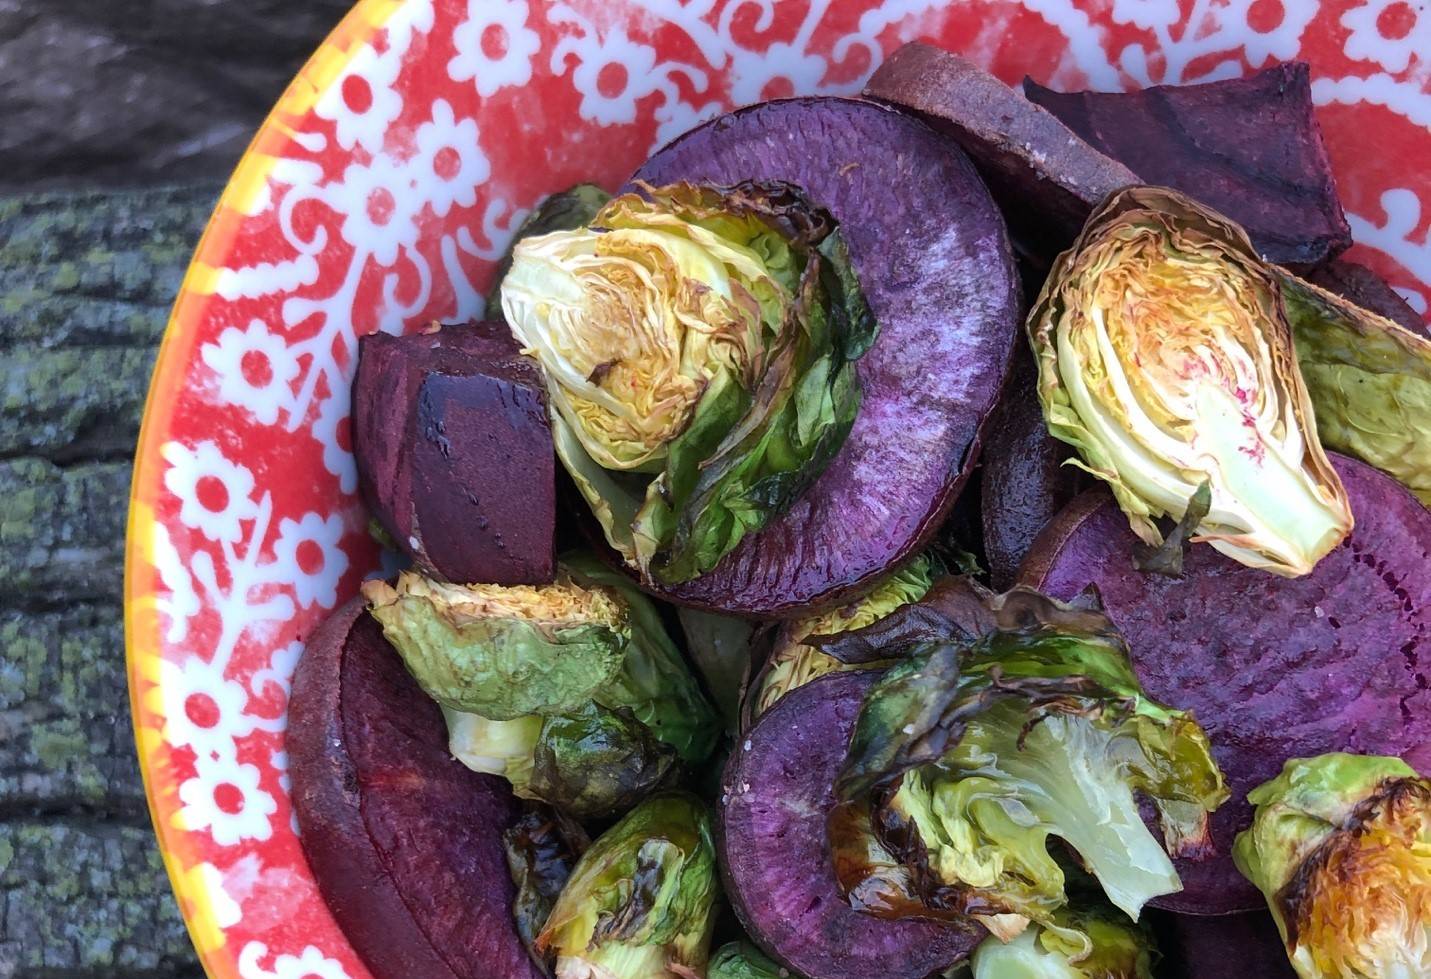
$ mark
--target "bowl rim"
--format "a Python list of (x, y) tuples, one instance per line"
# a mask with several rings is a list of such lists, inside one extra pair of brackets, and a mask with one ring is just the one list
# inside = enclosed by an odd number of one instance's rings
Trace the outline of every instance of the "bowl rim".
[(365, 43), (405, 6), (404, 0), (357, 0), (310, 54), (264, 118), (227, 179), (191, 255), (162, 334), (145, 399), (132, 469), (126, 522), (123, 597), (125, 664), (130, 718), (146, 804), (156, 841), (179, 911), (200, 964), (210, 979), (240, 979), (221, 930), (204, 910), (213, 904), (208, 886), (185, 872), (179, 857), (185, 850), (182, 831), (166, 825), (156, 807), (157, 786), (149, 758), (158, 745), (158, 729), (140, 722), (152, 716), (140, 687), (155, 687), (163, 650), (154, 613), (155, 593), (141, 567), (149, 564), (154, 518), (152, 504), (161, 489), (163, 468), (159, 455), (161, 433), (167, 433), (172, 416), (173, 391), (191, 360), (200, 324), (214, 292), (210, 286), (219, 266), (206, 260), (227, 250), (237, 235), (247, 202), (266, 187), (268, 175), (293, 139), (288, 120), (305, 116), (335, 77), (357, 56)]

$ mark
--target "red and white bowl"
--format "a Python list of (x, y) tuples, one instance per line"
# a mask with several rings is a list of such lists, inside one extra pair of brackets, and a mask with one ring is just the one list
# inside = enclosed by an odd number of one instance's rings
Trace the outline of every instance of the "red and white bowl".
[(511, 230), (539, 197), (585, 179), (617, 185), (653, 150), (694, 124), (736, 105), (787, 94), (855, 94), (885, 52), (919, 37), (967, 54), (1012, 83), (1026, 73), (1054, 87), (1110, 89), (1230, 77), (1287, 58), (1311, 61), (1319, 114), (1357, 246), (1352, 256), (1376, 268), (1425, 314), (1431, 288), (1431, 8), (1398, 0), (1309, 3), (1291, 0), (966, 0), (950, 4), (911, 0), (361, 0), (292, 83), (242, 159), (198, 247), (174, 308), (150, 391), (133, 486), (127, 556), (127, 648), (134, 721), (153, 819), (182, 909), (209, 975), (220, 979), (357, 979), (368, 975), (325, 909), (300, 851), (290, 804), (283, 737), (290, 674), (311, 629), (377, 565), (358, 498), (349, 431), (349, 389), (358, 334), (474, 317)]

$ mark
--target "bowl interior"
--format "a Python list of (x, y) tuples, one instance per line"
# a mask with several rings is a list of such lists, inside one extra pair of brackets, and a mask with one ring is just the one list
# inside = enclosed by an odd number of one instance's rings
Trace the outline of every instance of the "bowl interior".
[(1012, 82), (1026, 73), (1056, 88), (1111, 88), (1227, 77), (1291, 57), (1311, 60), (1320, 114), (1361, 259), (1385, 274), (1423, 314), (1431, 293), (1431, 172), (1431, 98), (1421, 57), (1431, 48), (1431, 12), (1381, 17), (1382, 4), (1118, 0), (1095, 11), (1060, 0), (975, 0), (951, 5), (907, 0), (601, 0), (361, 0), (287, 90), (231, 179), (183, 282), (152, 384), (133, 490), (127, 560), (127, 642), (135, 727), (155, 825), (186, 920), (210, 976), (279, 979), (367, 976), (328, 915), (303, 861), (289, 804), (283, 735), (289, 679), (306, 635), (381, 562), (358, 501), (347, 421), (356, 336), (479, 315), (492, 270), (515, 225), (541, 195), (587, 179), (614, 186), (665, 140), (734, 105), (790, 94), (853, 94), (887, 51), (918, 37), (964, 52)]

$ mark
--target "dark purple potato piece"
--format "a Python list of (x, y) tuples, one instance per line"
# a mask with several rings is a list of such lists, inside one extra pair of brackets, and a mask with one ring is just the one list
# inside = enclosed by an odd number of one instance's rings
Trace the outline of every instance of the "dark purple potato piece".
[(984, 549), (993, 586), (1001, 592), (1013, 585), (1019, 568), (1039, 533), (1092, 479), (1076, 467), (1062, 465), (1074, 453), (1071, 447), (1048, 434), (1037, 392), (1037, 367), (1030, 352), (1021, 345), (986, 435), (981, 485), (981, 514)]
[(1021, 572), (1021, 581), (1061, 599), (1073, 599), (1090, 583), (1097, 586), (1110, 617), (1128, 639), (1137, 672), (1149, 696), (1192, 712), (1208, 732), (1233, 797), (1211, 817), (1212, 845), (1209, 858), (1176, 863), (1186, 890), (1153, 903), (1188, 913), (1219, 914), (1264, 907), (1262, 895), (1236, 871), (1230, 853), (1235, 835), (1251, 823), (1245, 792), (1278, 774), (1285, 759), (1338, 751), (1400, 756), (1423, 771), (1431, 766), (1431, 513), (1393, 479), (1362, 463), (1329, 453), (1348, 493), (1356, 523), (1353, 534), (1304, 577), (1290, 580), (1239, 565), (1202, 543), (1189, 547), (1183, 580), (1138, 572), (1131, 561), (1135, 538), (1111, 496), (1102, 488), (1082, 494), (1042, 533)]
[(502, 845), (502, 832), (519, 814), (505, 781), (468, 770), (448, 755), (446, 729), (439, 707), (423, 694), (358, 598), (336, 610), (311, 637), (294, 676), (287, 737), (293, 800), (305, 855), (334, 918), (376, 979), (539, 979), (510, 916), (514, 891)]
[(1243, 225), (1265, 259), (1302, 270), (1332, 259), (1351, 244), (1350, 230), (1339, 202), (1325, 147), (1314, 114), (1306, 62), (1277, 64), (1246, 77), (1194, 85), (1156, 87), (1123, 93), (1056, 93), (1028, 79), (1023, 85), (1028, 98), (1052, 113), (1095, 148), (1126, 165), (1144, 182), (1180, 189)]
[(922, 42), (911, 42), (898, 49), (878, 68), (865, 87), (865, 95), (915, 111), (942, 132), (952, 137), (974, 160), (1009, 217), (1016, 239), (1036, 252), (1055, 253), (1073, 239), (1094, 206), (1115, 189), (1141, 182), (1131, 170), (1076, 136), (1057, 117), (1035, 105), (981, 67), (953, 53)]
[(522, 355), (503, 324), (480, 323), (397, 337), (377, 333), (360, 339), (358, 371), (353, 390), (354, 441), (362, 494), (386, 531), (426, 572), (450, 581), (511, 584), (548, 582), (554, 574), (555, 492), (553, 455), (540, 368)]
[(909, 116), (869, 102), (826, 98), (775, 101), (743, 109), (701, 126), (659, 151), (634, 177), (657, 185), (686, 181), (732, 184), (745, 180), (780, 180), (797, 185), (838, 220), (869, 303), (881, 326), (878, 341), (857, 365), (864, 394), (860, 413), (845, 444), (821, 477), (792, 506), (696, 580), (663, 590), (662, 597), (685, 604), (756, 616), (788, 616), (838, 604), (924, 545), (947, 514), (978, 456), (980, 430), (998, 395), (1019, 323), (1019, 292), (1004, 223), (972, 165), (935, 132)]
[(877, 918), (851, 909), (838, 888), (827, 845), (826, 818), (835, 801), (832, 785), (843, 760), (862, 700), (877, 673), (833, 673), (792, 691), (767, 712), (734, 751), (724, 771), (718, 843), (727, 896), (748, 934), (772, 956), (797, 973), (817, 979), (924, 979), (965, 958), (986, 934), (979, 926)]
[(1308, 276), (1309, 281), (1362, 307), (1384, 317), (1421, 336), (1431, 338), (1431, 331), (1425, 319), (1418, 313), (1384, 280), (1368, 267), (1354, 262), (1338, 259), (1316, 270)]
[(1218, 916), (1184, 915), (1154, 910), (1148, 916), (1163, 957), (1158, 974), (1163, 979), (1297, 979), (1297, 974), (1290, 964), (1275, 923), (1265, 910)]

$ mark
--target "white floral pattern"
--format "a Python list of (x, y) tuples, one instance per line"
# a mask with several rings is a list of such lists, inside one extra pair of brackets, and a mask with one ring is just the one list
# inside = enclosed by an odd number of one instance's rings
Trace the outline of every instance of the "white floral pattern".
[(299, 955), (281, 954), (274, 956), (271, 968), (265, 968), (261, 963), (269, 954), (268, 946), (261, 942), (250, 942), (244, 946), (238, 960), (239, 975), (244, 979), (350, 979), (349, 975), (338, 961), (324, 955), (321, 950), (311, 945), (305, 947)]
[(348, 566), (348, 558), (340, 546), (344, 533), (343, 521), (337, 514), (326, 517), (309, 511), (296, 521), (284, 517), (279, 524), (279, 534), (275, 547), (276, 562), (291, 585), (299, 605), (305, 608), (318, 604), (324, 608), (332, 608), (337, 602), (337, 583)]
[(418, 152), (415, 162), (415, 181), (429, 185), (427, 200), (436, 215), (445, 216), (454, 204), (470, 208), (475, 202), (477, 187), (489, 178), (490, 164), (480, 147), (476, 120), (469, 118), (456, 120), (452, 107), (446, 100), (438, 99), (433, 103), (431, 120), (419, 127), (416, 134)]
[(182, 525), (199, 531), (211, 541), (233, 543), (242, 536), (242, 522), (256, 517), (257, 507), (252, 497), (255, 484), (252, 472), (246, 467), (229, 461), (214, 442), (207, 440), (190, 449), (178, 443), (169, 443), (160, 451), (170, 467), (164, 475), (164, 485), (181, 503), (179, 518)]
[(165, 661), (160, 664), (160, 687), (165, 720), (164, 737), (172, 745), (191, 748), (198, 756), (210, 759), (233, 758), (236, 738), (244, 737), (255, 728), (255, 718), (245, 712), (248, 696), (242, 684), (224, 677), (224, 672), (198, 656), (192, 656), (179, 663)]
[(537, 33), (527, 27), (530, 10), (527, 0), (468, 0), (467, 19), (453, 31), (453, 41), (457, 53), (446, 66), (449, 76), (456, 81), (473, 80), (478, 96), (489, 97), (504, 88), (526, 84), (532, 77), (531, 61), (541, 46)]
[(262, 424), (273, 424), (292, 403), (291, 383), (299, 375), (299, 366), (282, 337), (272, 333), (262, 321), (254, 319), (244, 331), (232, 326), (221, 333), (217, 342), (203, 345), (200, 358), (219, 376), (219, 395), (224, 401), (248, 409)]
[(387, 154), (377, 156), (368, 164), (351, 164), (345, 169), (341, 182), (324, 189), (324, 199), (342, 216), (341, 235), (358, 253), (369, 255), (382, 266), (391, 266), (397, 261), (400, 251), (415, 244), (418, 233), (416, 219), (422, 201), (412, 192), (415, 181), (409, 169)]
[(1368, 2), (1343, 14), (1339, 21), (1349, 32), (1344, 49), (1348, 57), (1376, 62), (1389, 72), (1402, 72), (1408, 67), (1413, 57), (1431, 58), (1431, 8), (1422, 0), (1368, 0)]
[(401, 64), (401, 49), (394, 44), (381, 54), (370, 44), (363, 44), (332, 86), (321, 95), (314, 107), (316, 115), (335, 122), (335, 139), (345, 150), (359, 146), (372, 155), (381, 151), (390, 126), (402, 111), (402, 98), (394, 86)]
[(260, 787), (261, 771), (255, 764), (234, 762), (231, 758), (200, 755), (195, 762), (195, 776), (184, 781), (179, 788), (180, 810), (175, 814), (178, 827), (192, 831), (207, 830), (218, 846), (233, 846), (245, 840), (268, 840), (274, 831), (270, 818), (279, 808), (272, 795)]

